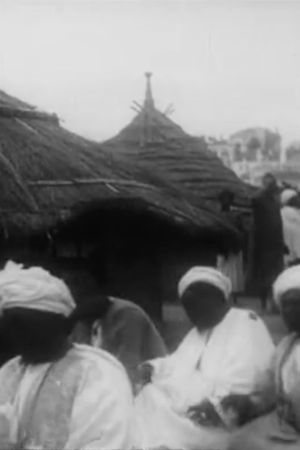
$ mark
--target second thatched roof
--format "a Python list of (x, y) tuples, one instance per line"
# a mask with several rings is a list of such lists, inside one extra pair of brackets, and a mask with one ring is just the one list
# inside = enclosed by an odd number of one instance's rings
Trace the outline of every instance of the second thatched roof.
[(171, 120), (168, 115), (161, 112), (155, 107), (150, 82), (151, 74), (147, 73), (147, 83), (145, 100), (143, 106), (135, 106), (137, 114), (129, 125), (124, 128), (118, 135), (103, 144), (106, 149), (111, 153), (117, 161), (131, 161), (135, 166), (151, 173), (155, 172), (156, 176), (178, 188), (186, 197), (190, 203), (198, 207), (209, 206), (215, 207), (215, 203), (222, 190), (229, 190), (235, 193), (237, 203), (247, 203), (251, 193), (249, 189), (231, 170), (224, 166), (218, 157), (208, 150), (204, 140), (190, 136), (178, 125)]
[(197, 230), (232, 231), (228, 225), (224, 224), (218, 214), (205, 209), (199, 209), (191, 205), (177, 188), (165, 183), (157, 183), (155, 178), (147, 175), (129, 163), (114, 161), (111, 155), (91, 142), (61, 127), (57, 116), (38, 111), (33, 107), (0, 91), (0, 224), (5, 233), (30, 233), (46, 229), (72, 217), (92, 203), (112, 199), (122, 199), (137, 202), (154, 213), (166, 216), (169, 220)]

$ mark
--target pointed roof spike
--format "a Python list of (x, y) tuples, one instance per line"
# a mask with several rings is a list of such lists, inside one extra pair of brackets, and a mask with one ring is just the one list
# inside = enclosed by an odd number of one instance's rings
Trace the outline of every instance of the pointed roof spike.
[(145, 73), (146, 79), (146, 93), (145, 97), (144, 106), (146, 108), (154, 108), (154, 102), (152, 93), (151, 80), (152, 74), (151, 72), (147, 72)]

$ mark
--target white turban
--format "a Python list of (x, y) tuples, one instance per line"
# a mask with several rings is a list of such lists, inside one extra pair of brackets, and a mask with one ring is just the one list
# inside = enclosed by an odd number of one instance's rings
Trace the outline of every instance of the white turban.
[(273, 286), (273, 291), (274, 299), (277, 305), (280, 306), (281, 299), (284, 294), (288, 291), (294, 289), (300, 289), (300, 265), (296, 265), (285, 270), (279, 275), (275, 282)]
[(186, 290), (194, 283), (199, 282), (207, 283), (217, 288), (222, 291), (226, 299), (228, 300), (232, 291), (232, 287), (230, 279), (228, 278), (219, 271), (211, 267), (197, 266), (192, 268), (183, 276), (179, 282), (178, 287), (178, 292), (180, 299)]
[(69, 289), (63, 281), (53, 276), (48, 272), (40, 267), (32, 267), (24, 270), (23, 266), (10, 261), (6, 265), (4, 270), (0, 271), (0, 303), (2, 311), (13, 308), (21, 308), (32, 309), (40, 311), (55, 313), (68, 317), (76, 306)]
[(283, 206), (287, 205), (289, 201), (293, 198), (297, 196), (297, 192), (295, 190), (291, 189), (285, 189), (281, 194), (281, 203)]

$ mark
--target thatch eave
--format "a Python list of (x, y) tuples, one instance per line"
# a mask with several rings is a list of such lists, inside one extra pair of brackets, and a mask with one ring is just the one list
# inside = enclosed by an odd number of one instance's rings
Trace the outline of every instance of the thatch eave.
[[(127, 163), (126, 158), (120, 162), (110, 153), (98, 145), (63, 128), (54, 120), (50, 120), (52, 116), (38, 112), (35, 108), (9, 96), (0, 91), (0, 173), (0, 218), (5, 235), (26, 234), (40, 232), (44, 233), (58, 224), (73, 217), (93, 203), (113, 202), (118, 199), (131, 205), (138, 200), (140, 205), (158, 215), (166, 217), (171, 222), (196, 233), (206, 231), (215, 232), (230, 231), (230, 226), (222, 223), (217, 213), (211, 211), (205, 207), (193, 205), (183, 191), (163, 176), (157, 176), (156, 169), (139, 169), (138, 164)], [(171, 122), (169, 118), (164, 117), (163, 121), (169, 127)], [(11, 117), (4, 117), (8, 107), (11, 111)], [(182, 133), (181, 129), (176, 127), (176, 133)], [(21, 118), (16, 116), (19, 114), (26, 114)]]

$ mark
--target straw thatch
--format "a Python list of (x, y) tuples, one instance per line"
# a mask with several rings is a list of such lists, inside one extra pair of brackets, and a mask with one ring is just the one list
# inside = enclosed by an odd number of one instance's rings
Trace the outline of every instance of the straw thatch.
[(60, 126), (57, 116), (44, 113), (0, 91), (0, 167), (1, 175), (0, 214), (2, 229), (8, 233), (29, 233), (54, 226), (58, 222), (74, 216), (94, 202), (110, 199), (124, 199), (127, 203), (131, 201), (167, 218), (174, 222), (197, 229), (211, 229), (216, 231), (229, 229), (217, 215), (205, 210), (200, 211), (188, 203), (178, 190), (170, 186), (154, 182), (153, 177), (145, 175), (129, 164), (115, 162), (105, 151), (100, 150), (91, 142), (68, 131)]
[(116, 160), (126, 161), (131, 160), (136, 166), (155, 173), (157, 176), (180, 189), (195, 206), (202, 207), (206, 203), (216, 202), (217, 197), (223, 189), (232, 190), (236, 195), (237, 203), (247, 203), (249, 192), (246, 186), (231, 170), (224, 166), (220, 159), (208, 150), (204, 140), (190, 136), (179, 126), (175, 123), (165, 114), (156, 109), (152, 95), (149, 74), (146, 74), (148, 79), (146, 95), (143, 107), (139, 107), (139, 111), (131, 123), (127, 126), (115, 137), (104, 143), (104, 147), (113, 154)]

